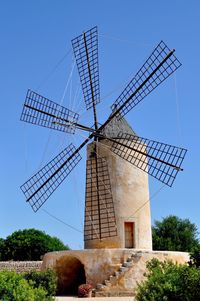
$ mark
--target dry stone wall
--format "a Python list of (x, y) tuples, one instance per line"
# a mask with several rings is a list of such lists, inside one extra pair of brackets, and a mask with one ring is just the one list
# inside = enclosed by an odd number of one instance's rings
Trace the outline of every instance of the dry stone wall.
[(32, 270), (37, 271), (41, 271), (42, 261), (0, 261), (0, 271), (7, 270), (11, 271), (15, 271), (19, 273), (31, 271)]

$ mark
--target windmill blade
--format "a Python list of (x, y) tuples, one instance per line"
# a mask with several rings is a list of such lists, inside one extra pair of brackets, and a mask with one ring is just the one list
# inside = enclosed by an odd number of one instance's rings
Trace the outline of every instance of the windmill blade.
[(33, 91), (29, 90), (28, 89), (20, 120), (23, 121), (34, 124), (64, 132), (74, 134), (75, 132), (75, 125), (77, 122), (80, 115), (72, 111), (46, 98)]
[(72, 45), (79, 73), (81, 83), (85, 102), (87, 110), (100, 102), (99, 74), (98, 57), (98, 37), (97, 26), (80, 35), (72, 40)]
[(66, 148), (51, 161), (32, 177), (20, 187), (26, 197), (26, 201), (31, 205), (32, 209), (36, 212), (46, 201), (55, 190), (63, 181), (75, 167), (81, 159), (78, 149), (75, 148), (73, 144), (71, 144)]
[[(84, 241), (112, 237), (117, 235), (116, 221), (115, 216), (114, 206), (111, 188), (108, 166), (107, 163), (106, 158), (100, 157), (87, 160), (86, 185), (85, 223), (84, 234)], [(96, 159), (97, 161), (97, 171), (96, 168)]]
[(120, 118), (124, 116), (134, 107), (175, 71), (181, 66), (181, 64), (174, 54), (174, 50), (170, 50), (162, 40), (157, 46), (141, 68), (134, 77), (129, 83), (111, 107), (113, 111), (117, 110), (120, 114)]
[(116, 138), (110, 140), (114, 141), (113, 142), (111, 150), (116, 154), (127, 161), (144, 171), (168, 186), (172, 186), (178, 172), (182, 170), (181, 166), (187, 151), (186, 149), (181, 148), (155, 141), (121, 132)]

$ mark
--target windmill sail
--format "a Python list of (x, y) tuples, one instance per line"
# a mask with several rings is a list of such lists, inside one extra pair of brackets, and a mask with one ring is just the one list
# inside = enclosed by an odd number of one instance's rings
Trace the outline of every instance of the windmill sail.
[(32, 177), (20, 187), (26, 197), (26, 201), (31, 205), (32, 209), (36, 212), (46, 201), (50, 196), (69, 174), (71, 172), (81, 159), (81, 156), (75, 148), (73, 144), (71, 144), (60, 153), (51, 161)]
[(181, 167), (183, 161), (186, 154), (187, 150), (182, 148), (147, 139), (121, 132), (116, 139), (110, 139), (113, 141), (112, 148), (111, 147), (112, 152), (144, 171), (168, 186), (172, 186), (178, 172), (182, 170)]
[[(86, 193), (85, 216), (84, 241), (90, 240), (106, 238), (116, 236), (117, 234), (114, 206), (111, 188), (109, 173), (107, 164), (106, 159), (102, 157), (98, 157), (87, 160), (86, 185)], [(97, 172), (96, 169), (96, 158), (97, 160)], [(98, 182), (98, 187), (96, 186)]]
[(157, 46), (141, 68), (134, 77), (129, 83), (114, 103), (113, 102), (112, 108), (113, 112), (119, 109), (120, 117), (124, 117), (127, 113), (141, 101), (159, 85), (181, 66), (181, 64), (174, 54), (174, 50), (171, 51), (162, 40)]
[(33, 91), (28, 90), (23, 108), (21, 116), (21, 121), (22, 121), (49, 128), (68, 133), (75, 134), (75, 125), (77, 122), (80, 115), (44, 97)]
[(84, 97), (85, 102), (87, 110), (91, 108), (100, 102), (99, 74), (98, 57), (98, 39), (97, 26), (80, 35), (72, 40), (72, 44), (75, 57), (78, 69)]

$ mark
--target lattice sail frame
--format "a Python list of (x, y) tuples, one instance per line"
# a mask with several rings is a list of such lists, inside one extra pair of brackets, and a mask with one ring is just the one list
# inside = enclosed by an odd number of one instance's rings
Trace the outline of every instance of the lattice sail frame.
[(116, 142), (113, 142), (111, 150), (120, 157), (147, 173), (168, 186), (172, 186), (177, 174), (181, 169), (182, 163), (187, 151), (186, 149), (155, 141), (121, 132), (118, 135)]
[(26, 122), (41, 126), (68, 133), (73, 134), (75, 133), (75, 126), (72, 124), (77, 123), (80, 115), (52, 101), (29, 89), (27, 93), (20, 120)]
[[(87, 159), (86, 176), (86, 192), (85, 215), (84, 241), (90, 240), (106, 238), (110, 237), (117, 236), (117, 231), (115, 213), (112, 193), (109, 172), (107, 163), (106, 158), (102, 157)], [(96, 161), (97, 159), (97, 168), (98, 172), (96, 172)], [(97, 187), (97, 180), (98, 182), (98, 190)]]
[(80, 77), (84, 98), (87, 110), (93, 107), (93, 104), (97, 105), (100, 101), (99, 75), (98, 54), (98, 37), (97, 26), (80, 35), (72, 40), (72, 45)]
[(114, 111), (118, 109), (126, 102), (127, 102), (120, 111), (120, 118), (124, 116), (159, 85), (175, 71), (182, 65), (172, 52), (162, 40), (157, 46), (149, 57), (140, 69), (135, 76), (129, 83), (117, 99), (113, 104), (111, 108)]
[(74, 155), (72, 154), (76, 151), (75, 145), (71, 144), (61, 152), (52, 160), (26, 182), (21, 186), (21, 189), (32, 208), (35, 212), (41, 207), (55, 190), (64, 180), (74, 168), (82, 158), (78, 152)]

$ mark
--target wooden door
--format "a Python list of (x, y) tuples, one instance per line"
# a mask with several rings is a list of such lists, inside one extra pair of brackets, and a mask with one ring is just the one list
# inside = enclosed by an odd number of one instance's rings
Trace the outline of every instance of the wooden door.
[(124, 226), (125, 230), (125, 248), (134, 248), (134, 223), (132, 222), (125, 222)]

